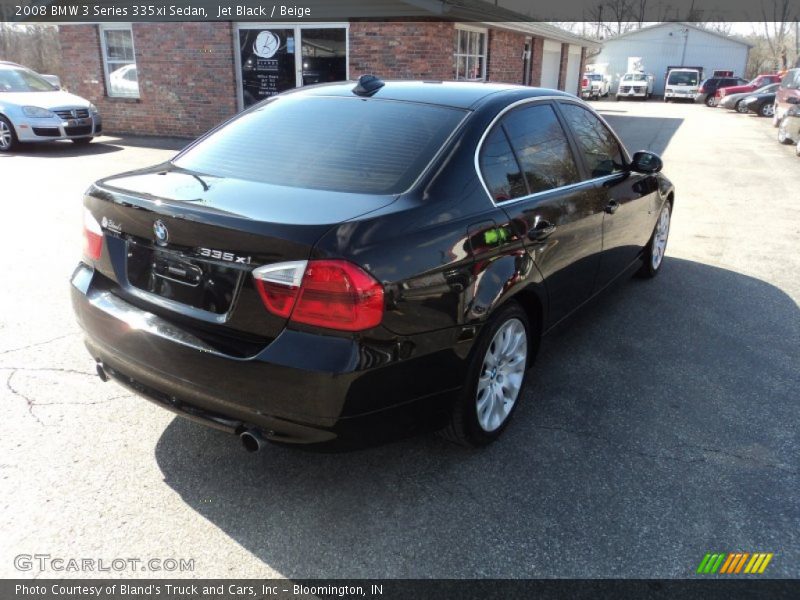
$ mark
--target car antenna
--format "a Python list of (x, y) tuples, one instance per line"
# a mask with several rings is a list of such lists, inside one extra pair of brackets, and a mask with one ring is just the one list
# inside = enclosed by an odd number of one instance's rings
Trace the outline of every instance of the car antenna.
[(352, 89), (353, 93), (359, 96), (370, 96), (386, 84), (384, 81), (372, 74), (364, 74), (358, 78), (358, 84)]

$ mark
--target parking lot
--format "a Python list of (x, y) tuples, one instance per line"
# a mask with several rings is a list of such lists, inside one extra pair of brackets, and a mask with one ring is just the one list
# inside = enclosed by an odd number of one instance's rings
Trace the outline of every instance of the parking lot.
[[(323, 454), (276, 446), (257, 454), (245, 454), (237, 439), (176, 417), (115, 385), (98, 380), (69, 306), (68, 279), (80, 255), (81, 193), (96, 178), (169, 159), (181, 141), (104, 137), (84, 149), (67, 144), (34, 147), (0, 158), (3, 290), (0, 296), (0, 479), (2, 486), (0, 576), (89, 577), (94, 573), (17, 571), (13, 557), (23, 553), (69, 558), (195, 559), (195, 571), (154, 575), (220, 577), (690, 577), (706, 552), (772, 552), (771, 577), (797, 577), (800, 572), (800, 403), (800, 261), (798, 257), (800, 164), (793, 147), (779, 145), (768, 120), (697, 105), (605, 101), (595, 104), (633, 150), (659, 151), (678, 192), (664, 271), (654, 281), (629, 280), (614, 287), (547, 338), (514, 421), (499, 442), (483, 450), (465, 450), (428, 435), (353, 453)], [(150, 572), (125, 570), (121, 576), (151, 576)]]

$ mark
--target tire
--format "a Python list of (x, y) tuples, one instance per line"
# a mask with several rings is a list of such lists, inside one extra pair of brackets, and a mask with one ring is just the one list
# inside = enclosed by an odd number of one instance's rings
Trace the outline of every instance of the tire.
[(774, 104), (764, 102), (758, 109), (758, 115), (762, 117), (774, 117), (775, 113), (775, 109)]
[(637, 276), (644, 278), (653, 278), (660, 272), (663, 265), (663, 260), (668, 240), (671, 218), (672, 203), (668, 200), (663, 206), (657, 222), (643, 254), (644, 262), (637, 273)]
[(746, 105), (743, 101), (744, 100), (740, 100), (736, 103), (735, 108), (736, 112), (742, 114), (747, 114), (749, 111)]
[(779, 143), (788, 145), (794, 143), (792, 139), (787, 136), (786, 133), (785, 124), (783, 120), (782, 120), (779, 126), (778, 130), (777, 139)]
[[(453, 405), (447, 425), (439, 432), (440, 436), (454, 443), (468, 447), (483, 447), (496, 440), (506, 428), (518, 404), (526, 382), (528, 369), (532, 363), (535, 347), (531, 340), (531, 326), (525, 312), (516, 301), (510, 301), (501, 307), (483, 327), (480, 336), (473, 349), (465, 386)], [(503, 343), (511, 344), (504, 350)], [(514, 385), (511, 390), (506, 384)]]
[(76, 145), (87, 145), (92, 142), (93, 138), (94, 137), (87, 137), (85, 138), (80, 138), (72, 139), (71, 141)]
[(0, 152), (10, 152), (16, 150), (19, 144), (14, 128), (8, 120), (4, 117), (0, 116)]
[(707, 107), (714, 107), (716, 103), (715, 102), (715, 97), (710, 95), (708, 95), (704, 101)]

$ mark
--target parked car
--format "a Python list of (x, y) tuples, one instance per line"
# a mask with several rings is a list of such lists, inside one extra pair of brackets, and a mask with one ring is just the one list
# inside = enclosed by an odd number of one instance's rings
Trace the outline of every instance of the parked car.
[(762, 117), (773, 117), (775, 113), (775, 99), (776, 95), (775, 91), (770, 93), (764, 93), (747, 96), (743, 101), (749, 112), (753, 112)]
[(610, 83), (606, 76), (599, 73), (585, 73), (582, 79), (582, 97), (586, 99), (597, 99), (608, 96), (610, 91)]
[(796, 143), (800, 142), (800, 100), (796, 100), (792, 97), (790, 100), (791, 107), (784, 114), (779, 125), (778, 132), (778, 141), (783, 144)]
[(781, 84), (776, 93), (775, 108), (773, 119), (773, 125), (777, 127), (787, 110), (796, 104), (791, 99), (800, 100), (800, 68), (789, 69), (783, 77)]
[(736, 77), (712, 77), (703, 81), (700, 85), (694, 97), (695, 102), (703, 102), (707, 106), (712, 107), (716, 105), (716, 99), (715, 95), (717, 90), (722, 87), (746, 84), (746, 80)]
[(777, 74), (763, 74), (758, 76), (751, 81), (742, 85), (738, 85), (719, 87), (715, 94), (715, 103), (719, 104), (721, 100), (729, 94), (748, 93), (753, 93), (757, 90), (771, 84), (779, 84), (781, 80), (781, 75)]
[(698, 84), (703, 78), (703, 67), (679, 66), (668, 66), (665, 77), (664, 100), (666, 102), (681, 100), (692, 100), (698, 94)]
[(10, 152), (21, 142), (40, 142), (67, 139), (79, 144), (89, 143), (102, 129), (101, 118), (95, 106), (88, 100), (61, 90), (31, 70), (11, 64), (0, 64), (0, 152)]
[(653, 75), (640, 72), (631, 72), (623, 75), (618, 86), (615, 98), (618, 101), (624, 98), (640, 98), (646, 100), (651, 97), (653, 89), (654, 79)]
[(762, 93), (769, 93), (777, 91), (780, 85), (779, 83), (774, 83), (765, 86), (752, 92), (743, 93), (727, 94), (722, 97), (718, 105), (721, 108), (725, 108), (730, 110), (734, 110), (740, 113), (747, 113), (748, 111), (747, 107), (743, 101), (745, 98)]
[(497, 439), (515, 409), (542, 335), (629, 269), (651, 278), (661, 271), (674, 199), (674, 186), (661, 173), (661, 158), (647, 151), (630, 155), (604, 120), (586, 103), (566, 92), (500, 84), (391, 82), (363, 76), (359, 81), (306, 87), (262, 101), (192, 144), (167, 163), (99, 180), (85, 194), (84, 255), (71, 280), (72, 303), (101, 376), (111, 377), (167, 409), (240, 436), (247, 450), (258, 450), (266, 440), (299, 443), (371, 438), (410, 423), (431, 422), (444, 426), (447, 438), (476, 447)]

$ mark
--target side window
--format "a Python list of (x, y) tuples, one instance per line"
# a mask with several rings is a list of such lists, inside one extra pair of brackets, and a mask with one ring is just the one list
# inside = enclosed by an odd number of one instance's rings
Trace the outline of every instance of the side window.
[(502, 126), (497, 125), (490, 133), (485, 140), (481, 150), (480, 159), (480, 166), (483, 177), (491, 195), (495, 202), (500, 202), (524, 196), (528, 194), (527, 188), (519, 167)]
[(571, 152), (566, 135), (551, 105), (545, 104), (524, 107), (513, 111), (504, 119), (503, 124), (515, 153), (521, 166), (531, 194), (579, 182), (580, 178), (577, 166)]
[(620, 146), (616, 139), (604, 124), (594, 115), (583, 107), (569, 103), (562, 103), (560, 106), (570, 127), (574, 133), (592, 178), (604, 176), (623, 171), (625, 167), (623, 156)]

